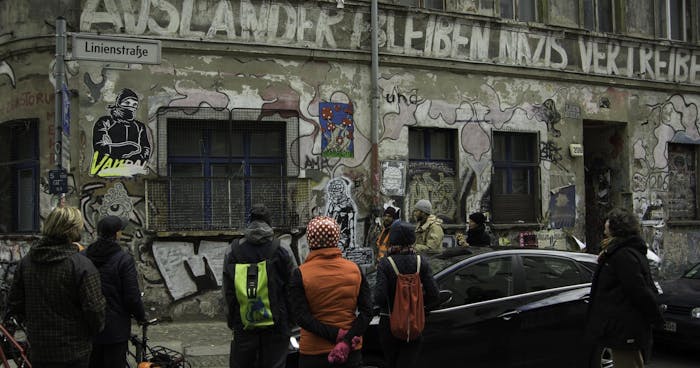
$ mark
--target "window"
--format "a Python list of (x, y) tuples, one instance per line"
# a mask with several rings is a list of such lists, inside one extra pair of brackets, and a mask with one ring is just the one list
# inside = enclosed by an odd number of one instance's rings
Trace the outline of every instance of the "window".
[(463, 10), (469, 13), (473, 13), (490, 16), (494, 16), (495, 12), (494, 11), (494, 0), (467, 0), (466, 3), (465, 8), (458, 10)]
[(573, 261), (559, 258), (540, 256), (523, 256), (523, 266), (525, 273), (525, 292), (532, 292), (551, 289), (579, 284), (591, 281), (585, 278), (588, 274), (583, 274)]
[(616, 5), (615, 0), (583, 0), (584, 28), (589, 30), (603, 32), (614, 32), (614, 21), (616, 18)]
[(536, 133), (525, 133), (501, 132), (493, 131), (493, 149), (492, 203), (493, 217), (494, 222), (536, 222), (539, 209), (538, 201), (539, 183), (539, 166), (538, 137)]
[(447, 222), (456, 222), (460, 215), (456, 205), (457, 201), (456, 148), (456, 136), (457, 130), (451, 129), (438, 129), (410, 128), (409, 133), (408, 198), (408, 213), (410, 214), (414, 204), (421, 199), (427, 199), (432, 203), (433, 214), (440, 217)]
[(264, 203), (271, 210), (273, 227), (295, 226), (310, 216), (297, 212), (297, 206), (287, 197), (292, 194), (294, 202), (308, 200), (308, 192), (302, 187), (306, 182), (294, 177), (298, 172), (298, 165), (289, 168), (291, 159), (298, 161), (298, 155), (287, 154), (287, 148), (298, 136), (298, 121), (295, 113), (263, 112), (259, 110), (236, 110), (232, 111), (201, 108), (193, 112), (186, 109), (164, 109), (159, 112), (159, 173), (164, 177), (147, 182), (149, 198), (155, 205), (154, 214), (149, 216), (149, 227), (158, 230), (196, 230), (241, 229), (246, 225), (249, 210), (253, 204)]
[(691, 16), (692, 12), (690, 0), (660, 0), (658, 3), (659, 7), (657, 20), (659, 20), (659, 37), (673, 40), (686, 41), (691, 40)]
[(669, 219), (674, 220), (695, 220), (700, 219), (698, 208), (697, 185), (697, 168), (698, 146), (689, 144), (668, 143), (668, 171), (674, 175), (669, 175), (669, 189), (668, 193), (669, 197), (665, 200), (664, 205), (668, 211)]
[(38, 182), (39, 162), (37, 120), (16, 120), (0, 124), (0, 151), (0, 208), (4, 208), (0, 213), (0, 233), (6, 233), (13, 232), (18, 233), (38, 231)]
[(398, 4), (401, 5), (420, 7), (428, 9), (443, 10), (445, 9), (444, 0), (399, 0)]
[(452, 291), (453, 295), (452, 301), (444, 307), (449, 307), (480, 302), (500, 298), (507, 297), (513, 295), (514, 291), (512, 267), (512, 257), (499, 257), (501, 258), (489, 259), (468, 265), (452, 273), (441, 279), (439, 288)]
[(514, 19), (525, 22), (535, 22), (539, 21), (538, 8), (538, 0), (500, 0), (499, 4), (500, 6), (500, 14), (501, 18)]

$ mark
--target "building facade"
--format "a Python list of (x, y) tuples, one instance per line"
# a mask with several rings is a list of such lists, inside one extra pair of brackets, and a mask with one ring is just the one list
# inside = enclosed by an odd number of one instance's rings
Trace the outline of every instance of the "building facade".
[[(379, 71), (375, 80), (372, 71), (371, 1), (193, 0), (66, 0), (58, 2), (0, 0), (0, 214), (0, 259), (13, 261), (24, 255), (40, 231), (42, 219), (57, 205), (79, 206), (86, 220), (83, 244), (95, 239), (97, 221), (107, 214), (129, 219), (124, 241), (136, 259), (148, 306), (176, 316), (219, 316), (223, 305), (220, 294), (223, 256), (231, 239), (242, 235), (250, 205), (263, 201), (273, 210), (273, 227), (300, 262), (308, 251), (303, 227), (311, 216), (323, 214), (335, 217), (342, 226), (341, 244), (347, 257), (369, 267), (380, 209), (391, 204), (409, 221), (413, 203), (428, 198), (446, 227), (445, 246), (455, 245), (455, 232), (464, 232), (467, 215), (475, 211), (487, 212), (497, 244), (546, 247), (594, 251), (601, 238), (605, 212), (618, 205), (632, 209), (639, 216), (648, 245), (660, 257), (659, 278), (674, 277), (700, 258), (700, 217), (698, 191), (700, 132), (700, 2), (696, 0), (549, 0), (379, 0), (376, 35)], [(56, 16), (65, 18), (68, 35), (63, 77), (57, 78)]]

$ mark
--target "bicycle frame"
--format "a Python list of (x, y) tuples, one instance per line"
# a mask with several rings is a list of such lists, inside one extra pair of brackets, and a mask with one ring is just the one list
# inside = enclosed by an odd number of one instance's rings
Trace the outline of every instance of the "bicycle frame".
[(135, 334), (131, 334), (130, 342), (134, 347), (134, 354), (129, 353), (135, 360), (136, 367), (184, 368), (190, 367), (190, 363), (187, 362), (182, 354), (174, 350), (159, 346), (150, 346), (148, 343), (148, 326), (159, 323), (158, 319), (152, 319), (139, 324), (141, 327), (141, 338)]
[(11, 368), (10, 363), (12, 360), (18, 368), (32, 368), (31, 364), (28, 359), (24, 346), (17, 341), (14, 337), (14, 335), (7, 330), (4, 325), (0, 324), (0, 341), (5, 342), (9, 342), (13, 348), (17, 351), (19, 355), (12, 356), (8, 357), (0, 344), (0, 361), (5, 368)]

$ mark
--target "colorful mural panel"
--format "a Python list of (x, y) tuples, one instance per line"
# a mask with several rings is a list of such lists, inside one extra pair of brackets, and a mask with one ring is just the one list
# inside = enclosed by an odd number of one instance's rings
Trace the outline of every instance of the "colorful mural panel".
[(344, 103), (321, 102), (319, 105), (319, 119), (322, 131), (322, 155), (325, 157), (338, 157), (347, 158), (354, 157), (354, 136), (353, 105)]

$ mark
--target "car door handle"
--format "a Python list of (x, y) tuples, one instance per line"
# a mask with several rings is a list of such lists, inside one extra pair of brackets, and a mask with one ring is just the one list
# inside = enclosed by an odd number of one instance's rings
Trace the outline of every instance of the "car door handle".
[(502, 318), (503, 320), (508, 321), (513, 317), (519, 314), (521, 312), (517, 310), (513, 310), (511, 311), (505, 312), (499, 315), (498, 318)]
[(590, 294), (588, 294), (581, 296), (579, 299), (579, 300), (583, 300), (586, 304), (590, 303)]

